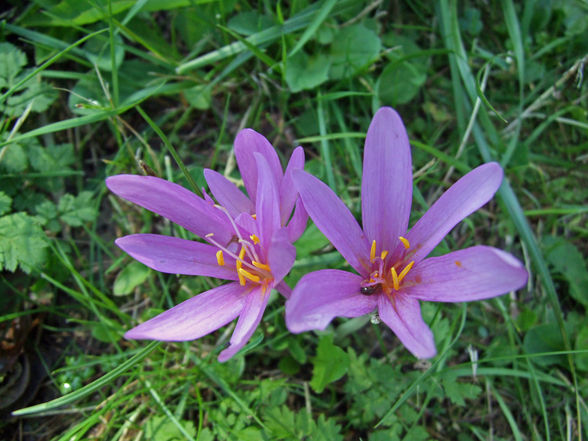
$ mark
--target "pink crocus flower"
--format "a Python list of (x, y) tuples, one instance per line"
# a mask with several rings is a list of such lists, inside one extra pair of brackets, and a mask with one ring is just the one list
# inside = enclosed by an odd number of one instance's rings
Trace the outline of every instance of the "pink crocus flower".
[(515, 257), (501, 250), (486, 246), (476, 246), (437, 257), (425, 258), (457, 223), (489, 201), (501, 184), (504, 172), (496, 162), (481, 165), (464, 176), (445, 192), (414, 226), (407, 233), (412, 197), (412, 172), (410, 146), (405, 128), (399, 115), (392, 108), (380, 108), (371, 122), (365, 142), (362, 189), (362, 229), (348, 209), (329, 187), (308, 173), (298, 170), (294, 175), (294, 180), (306, 209), (315, 223), (357, 273), (330, 269), (313, 272), (302, 277), (286, 304), (286, 321), (289, 331), (296, 333), (316, 329), (324, 329), (335, 316), (357, 317), (371, 312), (377, 308), (381, 320), (390, 327), (407, 349), (418, 358), (430, 358), (436, 354), (433, 334), (421, 316), (419, 301), (450, 302), (465, 302), (490, 298), (523, 287), (528, 276), (524, 267)]
[(292, 290), (282, 281), (295, 261), (295, 249), (292, 242), (304, 232), (308, 216), (301, 203), (292, 182), (292, 171), (304, 167), (304, 153), (301, 147), (295, 149), (284, 174), (275, 150), (263, 136), (250, 129), (246, 129), (238, 133), (235, 143), (235, 152), (248, 197), (223, 176), (211, 170), (205, 170), (204, 174), (210, 189), (218, 204), (206, 195), (202, 198), (181, 186), (159, 178), (150, 176), (120, 175), (107, 178), (106, 184), (112, 192), (125, 199), (163, 216), (200, 237), (207, 243), (154, 234), (134, 234), (117, 239), (115, 243), (132, 257), (153, 269), (166, 273), (214, 277), (231, 281), (189, 299), (128, 331), (124, 336), (129, 339), (148, 339), (168, 341), (184, 341), (197, 339), (214, 331), (239, 317), (228, 347), (219, 354), (218, 361), (226, 361), (239, 351), (248, 341), (260, 322), (273, 287), (287, 298)]

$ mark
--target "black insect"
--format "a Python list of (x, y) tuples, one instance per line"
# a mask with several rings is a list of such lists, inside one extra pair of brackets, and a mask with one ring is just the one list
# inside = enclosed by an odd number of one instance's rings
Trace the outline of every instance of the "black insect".
[(367, 295), (371, 295), (376, 293), (380, 291), (381, 286), (378, 284), (375, 285), (363, 286), (360, 289), (360, 293), (367, 296)]

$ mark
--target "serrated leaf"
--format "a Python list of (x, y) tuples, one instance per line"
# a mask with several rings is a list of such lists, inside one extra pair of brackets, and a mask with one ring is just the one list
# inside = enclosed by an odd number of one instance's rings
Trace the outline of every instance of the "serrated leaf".
[(2, 215), (10, 211), (11, 206), (12, 202), (12, 198), (2, 191), (0, 191), (0, 215)]
[(58, 204), (58, 210), (60, 214), (60, 219), (64, 222), (73, 227), (81, 226), (83, 223), (95, 220), (97, 213), (96, 209), (94, 208), (93, 193), (85, 191), (76, 196), (69, 194), (64, 195), (60, 200)]
[(73, 146), (69, 144), (54, 145), (47, 147), (43, 147), (37, 144), (26, 147), (32, 168), (40, 172), (54, 172), (68, 170), (71, 168), (69, 166), (75, 161)]
[(0, 218), (0, 271), (5, 269), (9, 271), (14, 272), (18, 267), (26, 273), (30, 273), (33, 269), (41, 267), (46, 259), (45, 249), (48, 245), (46, 237), (41, 228), (37, 219), (25, 213), (20, 212), (9, 215)]
[(381, 48), (381, 42), (376, 33), (361, 24), (356, 24), (341, 29), (336, 33), (331, 49), (331, 66), (329, 76), (333, 79), (340, 79), (350, 77), (354, 75), (362, 69), (366, 67), (368, 63), (376, 59)]
[[(41, 81), (41, 77), (37, 75), (16, 88), (13, 92), (4, 102), (0, 103), (0, 113), (10, 116), (20, 116), (28, 105), (33, 102), (31, 110), (35, 112), (44, 112), (57, 96), (56, 91), (49, 85)], [(11, 44), (9, 43), (0, 43), (0, 87), (2, 90), (11, 88), (17, 84), (31, 71), (23, 70), (23, 68), (27, 63), (26, 54)]]
[(341, 426), (332, 419), (327, 419), (324, 415), (320, 414), (316, 422), (316, 426), (314, 427), (310, 437), (314, 441), (343, 441), (344, 437), (340, 434)]
[(8, 88), (15, 84), (15, 79), (25, 65), (27, 61), (25, 53), (9, 43), (0, 43), (0, 87), (4, 88)]
[(320, 338), (316, 356), (311, 359), (313, 366), (313, 373), (310, 385), (315, 392), (320, 393), (324, 390), (327, 385), (339, 379), (346, 374), (350, 364), (348, 355), (340, 348), (333, 344), (333, 335), (325, 335)]
[(328, 58), (323, 55), (319, 54), (310, 57), (301, 50), (293, 56), (287, 59), (286, 66), (286, 81), (291, 91), (295, 93), (304, 90), (312, 89), (328, 80), (328, 73), (330, 66), (330, 62)]
[(450, 401), (459, 406), (465, 406), (465, 400), (477, 398), (476, 397), (483, 391), (479, 386), (469, 383), (458, 382), (456, 378), (450, 377), (452, 378), (445, 378), (442, 383), (446, 396)]
[(117, 276), (114, 282), (113, 291), (114, 295), (121, 296), (131, 294), (135, 288), (146, 280), (149, 274), (149, 268), (141, 263), (134, 261), (125, 267)]

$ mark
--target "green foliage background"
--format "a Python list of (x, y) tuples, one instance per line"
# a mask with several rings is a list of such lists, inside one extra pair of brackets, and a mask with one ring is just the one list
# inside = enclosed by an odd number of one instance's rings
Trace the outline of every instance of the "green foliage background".
[[(255, 3), (232, 0), (40, 0), (25, 2), (9, 0), (0, 17), (0, 438), (4, 440), (369, 440), (527, 440), (582, 439), (588, 435), (588, 325), (587, 216), (588, 184), (587, 89), (583, 74), (588, 55), (588, 6), (580, 0), (425, 2), (327, 0)], [(506, 249), (523, 260), (532, 275), (525, 289), (489, 301), (454, 305), (423, 304), (423, 316), (434, 332), (440, 355), (426, 363), (415, 360), (385, 326), (370, 322), (370, 317), (335, 321), (325, 332), (291, 335), (284, 326), (282, 298), (272, 298), (261, 325), (243, 352), (223, 365), (215, 360), (232, 331), (230, 326), (195, 342), (166, 344), (123, 340), (121, 335), (133, 325), (217, 284), (216, 280), (157, 274), (117, 250), (112, 240), (126, 234), (149, 231), (189, 238), (187, 231), (109, 194), (103, 179), (117, 173), (151, 173), (194, 189), (205, 185), (202, 170), (210, 167), (239, 182), (231, 145), (238, 130), (249, 126), (268, 137), (284, 161), (296, 145), (305, 146), (308, 170), (334, 188), (358, 216), (363, 138), (373, 113), (382, 105), (394, 106), (404, 118), (412, 145), (415, 182), (412, 224), (452, 182), (482, 162), (498, 160), (505, 169), (505, 182), (492, 202), (458, 226), (435, 251), (439, 254), (480, 243)], [(292, 287), (306, 271), (346, 265), (312, 224), (297, 245), (297, 263), (287, 280)]]

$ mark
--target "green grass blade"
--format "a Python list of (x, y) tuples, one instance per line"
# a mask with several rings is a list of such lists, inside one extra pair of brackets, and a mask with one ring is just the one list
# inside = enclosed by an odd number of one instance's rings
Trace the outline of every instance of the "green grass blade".
[(85, 397), (110, 383), (129, 369), (141, 361), (162, 343), (158, 341), (153, 341), (146, 346), (126, 361), (122, 363), (109, 372), (98, 379), (76, 391), (48, 402), (17, 410), (12, 413), (15, 416), (30, 415), (43, 412), (70, 404)]
[(337, 0), (325, 0), (322, 6), (312, 21), (298, 41), (297, 43), (288, 56), (292, 56), (297, 53), (316, 32), (321, 24), (327, 17), (337, 2)]

